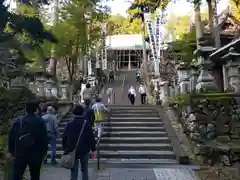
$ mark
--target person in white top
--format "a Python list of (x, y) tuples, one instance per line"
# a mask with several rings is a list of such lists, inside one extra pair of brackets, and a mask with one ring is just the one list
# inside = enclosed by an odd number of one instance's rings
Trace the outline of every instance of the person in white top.
[(134, 105), (136, 96), (136, 94), (135, 90), (133, 86), (131, 86), (128, 90), (128, 97), (129, 99), (131, 104)]
[(146, 90), (145, 86), (141, 84), (138, 90), (139, 94), (140, 92), (141, 104), (146, 104)]
[(108, 104), (113, 104), (114, 102), (114, 97), (115, 93), (113, 89), (114, 88), (108, 88), (106, 92), (108, 100)]

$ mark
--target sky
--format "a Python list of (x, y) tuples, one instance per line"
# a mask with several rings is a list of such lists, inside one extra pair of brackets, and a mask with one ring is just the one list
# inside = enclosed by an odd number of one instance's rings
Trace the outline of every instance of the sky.
[[(170, 3), (168, 6), (168, 10), (167, 11), (168, 15), (172, 14), (178, 16), (188, 15), (192, 14), (193, 10), (193, 5), (192, 7), (191, 3), (186, 2), (186, 0), (176, 0), (178, 1), (174, 3)], [(111, 7), (112, 13), (113, 14), (120, 14), (124, 16), (128, 15), (126, 13), (126, 12), (131, 3), (127, 0), (116, 0), (112, 1), (108, 1), (107, 4), (108, 5)], [(218, 5), (218, 12), (220, 12), (226, 9), (228, 0), (221, 0)], [(206, 9), (207, 8), (206, 4), (201, 5), (203, 6), (202, 9)]]

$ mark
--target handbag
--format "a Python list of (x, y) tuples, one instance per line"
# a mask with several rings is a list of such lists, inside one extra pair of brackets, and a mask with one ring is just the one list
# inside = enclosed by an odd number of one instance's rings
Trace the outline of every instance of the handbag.
[(76, 149), (80, 141), (81, 137), (83, 133), (83, 131), (85, 127), (87, 120), (85, 120), (82, 128), (79, 135), (76, 145), (73, 151), (70, 152), (66, 154), (63, 154), (60, 160), (60, 166), (64, 168), (69, 169), (73, 168), (75, 164), (75, 159), (76, 161), (75, 157), (76, 153)]

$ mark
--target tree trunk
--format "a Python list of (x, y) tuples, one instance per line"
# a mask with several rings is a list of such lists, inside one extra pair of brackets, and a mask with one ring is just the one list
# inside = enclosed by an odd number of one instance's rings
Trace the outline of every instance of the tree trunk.
[[(217, 4), (216, 0), (211, 0), (211, 2), (212, 12), (211, 12), (213, 17), (212, 22), (213, 20), (213, 26), (212, 31), (214, 39), (215, 45), (215, 47), (219, 49), (221, 46), (221, 44), (220, 30), (217, 14)], [(228, 87), (228, 77), (227, 73), (228, 74), (226, 70), (224, 64), (222, 67), (222, 75), (220, 74), (217, 75), (219, 76), (215, 78), (222, 78), (223, 80), (223, 86), (222, 88), (221, 84), (217, 84), (217, 85), (219, 89), (223, 89), (223, 87), (225, 91)]]
[(212, 5), (212, 1), (211, 0), (207, 0), (208, 10), (208, 17), (209, 29), (212, 35), (213, 35), (213, 16)]
[(221, 46), (220, 31), (218, 22), (217, 11), (217, 4), (216, 0), (211, 0), (212, 11), (213, 21), (213, 33), (214, 37), (215, 45), (216, 48), (220, 48)]
[(200, 3), (198, 2), (194, 4), (194, 8), (195, 20), (196, 36), (197, 43), (197, 47), (199, 47), (199, 37), (200, 39), (203, 35), (203, 31), (201, 17), (200, 7)]

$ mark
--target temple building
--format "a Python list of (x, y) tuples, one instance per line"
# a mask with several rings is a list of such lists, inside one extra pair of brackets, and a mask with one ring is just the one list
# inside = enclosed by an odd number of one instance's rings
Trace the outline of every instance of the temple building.
[[(135, 69), (139, 69), (141, 66), (143, 58), (143, 42), (142, 35), (140, 34), (133, 34), (131, 35), (117, 35), (107, 36), (106, 39), (107, 59), (108, 64), (108, 68), (117, 69), (115, 70), (121, 69), (125, 69), (130, 70)], [(146, 43), (146, 48), (148, 53), (150, 48), (148, 43)]]

